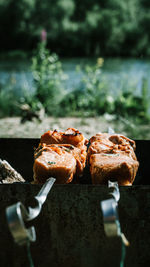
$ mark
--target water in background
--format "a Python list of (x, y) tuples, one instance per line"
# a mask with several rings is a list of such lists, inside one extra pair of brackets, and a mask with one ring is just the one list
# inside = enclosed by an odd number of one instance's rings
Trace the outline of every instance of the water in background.
[(34, 85), (32, 73), (30, 69), (30, 63), (24, 60), (25, 61), (16, 61), (8, 60), (6, 61), (0, 61), (0, 87), (5, 87), (6, 91), (13, 88), (13, 89), (17, 95), (21, 96), (23, 95), (25, 91), (34, 92)]
[[(140, 94), (141, 90), (142, 79), (145, 78), (148, 80), (148, 84), (149, 94), (150, 96), (150, 60), (132, 59), (109, 58), (104, 60), (101, 77), (106, 81), (109, 87), (110, 91), (117, 94), (121, 90), (126, 90), (126, 88), (137, 88), (134, 92), (136, 94)], [(17, 94), (21, 96), (26, 91), (33, 93), (35, 89), (31, 70), (30, 69), (30, 62), (26, 61), (9, 61), (0, 61), (0, 85), (1, 87), (5, 86), (6, 90), (11, 85)], [(78, 86), (84, 73), (83, 69), (85, 65), (93, 65), (96, 63), (96, 59), (78, 58), (74, 58), (70, 59), (61, 59), (64, 72), (69, 76), (66, 86), (68, 90), (72, 90)], [(81, 69), (81, 73), (76, 71), (76, 66), (80, 65)]]

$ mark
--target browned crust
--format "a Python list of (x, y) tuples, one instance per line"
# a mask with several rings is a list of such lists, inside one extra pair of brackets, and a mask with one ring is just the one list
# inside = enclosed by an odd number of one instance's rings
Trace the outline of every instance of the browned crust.
[[(116, 134), (100, 133), (90, 138), (90, 145), (88, 151), (88, 162), (90, 169), (92, 180), (93, 183), (106, 184), (109, 178), (110, 180), (114, 179), (118, 180), (119, 185), (128, 185), (132, 184), (135, 178), (138, 168), (139, 164), (134, 151), (136, 146), (134, 141), (122, 135)], [(110, 157), (118, 154), (118, 158), (116, 157)], [(100, 160), (99, 162), (98, 157)]]
[[(73, 176), (77, 176), (78, 177), (82, 175), (85, 165), (86, 161), (87, 149), (86, 145), (87, 141), (81, 132), (74, 128), (68, 128), (66, 131), (62, 132), (58, 132), (57, 130), (45, 132), (41, 137), (40, 143), (37, 149), (35, 150), (34, 155), (35, 160), (41, 155), (43, 151), (46, 151), (50, 149), (56, 149), (58, 153), (64, 152), (65, 151), (67, 153), (71, 153), (74, 158), (76, 161), (76, 170), (65, 182), (62, 178), (62, 183), (67, 183), (73, 180)], [(35, 175), (35, 179), (37, 180), (39, 178)], [(37, 171), (34, 167), (34, 173)]]

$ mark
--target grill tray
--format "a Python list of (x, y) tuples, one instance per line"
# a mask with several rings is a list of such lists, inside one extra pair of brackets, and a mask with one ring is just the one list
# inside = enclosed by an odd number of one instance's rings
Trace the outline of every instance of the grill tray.
[[(68, 266), (73, 267), (82, 267), (119, 266), (121, 249), (120, 242), (117, 238), (107, 239), (104, 233), (101, 210), (100, 209), (100, 201), (107, 198), (108, 191), (107, 186), (84, 184), (76, 185), (73, 184), (69, 185), (54, 185), (39, 217), (34, 220), (37, 236), (37, 241), (31, 245), (31, 250), (35, 266), (41, 267), (45, 266), (60, 267), (64, 267)], [(150, 241), (149, 237), (150, 231), (150, 178), (149, 161), (150, 141), (136, 140), (137, 149), (136, 153), (140, 163), (140, 167), (133, 187), (120, 187), (121, 198), (119, 202), (119, 214), (122, 230), (125, 234), (131, 245), (127, 248), (126, 261), (126, 266), (131, 267), (150, 266), (150, 258), (149, 253)], [(8, 184), (0, 185), (0, 244), (1, 248), (0, 253), (0, 266), (28, 266), (25, 248), (19, 247), (14, 244), (6, 223), (5, 210), (7, 206), (17, 202), (19, 200), (23, 202), (30, 197), (35, 196), (41, 186), (29, 184)], [(37, 147), (39, 139), (10, 139), (0, 138), (0, 158), (7, 160), (29, 183), (32, 179), (33, 153), (33, 147)]]

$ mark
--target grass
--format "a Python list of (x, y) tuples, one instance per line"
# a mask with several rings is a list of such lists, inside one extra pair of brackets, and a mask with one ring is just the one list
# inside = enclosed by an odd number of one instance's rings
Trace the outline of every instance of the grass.
[(99, 132), (107, 132), (109, 127), (113, 128), (116, 133), (121, 133), (133, 139), (150, 139), (150, 133), (149, 129), (150, 127), (150, 123), (143, 125), (139, 124), (133, 120), (129, 120), (122, 118), (116, 119), (115, 117), (111, 120), (105, 116), (101, 116), (85, 118), (79, 118), (71, 117), (61, 118), (47, 117), (45, 116), (41, 122), (35, 119), (32, 121), (27, 121), (22, 125), (20, 117), (16, 117), (0, 118), (0, 137), (7, 137), (11, 138), (16, 137), (38, 138), (45, 132), (51, 129), (64, 130), (69, 127), (73, 127), (78, 129), (83, 132), (86, 137), (89, 138), (93, 135)]

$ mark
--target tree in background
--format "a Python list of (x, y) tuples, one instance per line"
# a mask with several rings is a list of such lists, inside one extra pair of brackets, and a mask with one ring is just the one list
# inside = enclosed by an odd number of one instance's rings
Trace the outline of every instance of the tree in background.
[(79, 55), (80, 56), (91, 56), (95, 55), (110, 56), (114, 55), (121, 56), (150, 56), (150, 50), (149, 46), (150, 36), (149, 26), (150, 18), (150, 5), (149, 0), (128, 0), (124, 1), (116, 0), (86, 0), (82, 1), (76, 0), (57, 0), (53, 1), (45, 0), (44, 1), (38, 0), (0, 0), (0, 32), (1, 38), (0, 47), (1, 51), (6, 50), (21, 49), (30, 50), (36, 47), (42, 27), (47, 30), (48, 38), (48, 47), (60, 55), (65, 56)]

